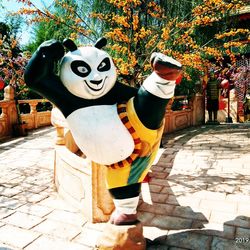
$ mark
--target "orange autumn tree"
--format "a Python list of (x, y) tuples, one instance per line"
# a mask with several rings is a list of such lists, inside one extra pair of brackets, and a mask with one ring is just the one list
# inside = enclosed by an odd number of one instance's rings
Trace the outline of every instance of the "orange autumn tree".
[[(71, 36), (77, 43), (93, 43), (99, 36), (103, 35), (109, 38), (109, 42), (108, 49), (112, 55), (119, 71), (121, 80), (128, 84), (135, 85), (139, 85), (149, 72), (150, 68), (149, 57), (155, 51), (162, 52), (179, 60), (184, 65), (184, 79), (192, 82), (196, 81), (199, 76), (211, 62), (211, 58), (217, 62), (221, 62), (224, 56), (229, 56), (233, 64), (235, 61), (235, 55), (232, 50), (236, 45), (237, 48), (245, 46), (240, 39), (248, 40), (249, 32), (247, 28), (238, 29), (231, 21), (242, 7), (243, 3), (237, 0), (229, 1), (215, 0), (189, 1), (189, 6), (184, 10), (183, 15), (173, 10), (176, 5), (181, 10), (186, 1), (134, 0), (106, 0), (99, 4), (100, 8), (96, 10), (93, 8), (98, 1), (92, 0), (88, 0), (83, 2), (79, 1), (69, 0), (55, 1), (56, 5), (61, 6), (64, 10), (64, 15), (60, 17), (60, 13), (53, 12), (53, 9), (39, 9), (33, 4), (32, 0), (16, 0), (27, 5), (19, 11), (19, 14), (24, 14), (32, 17), (32, 22), (53, 20), (57, 24), (63, 24), (71, 30)], [(83, 14), (82, 9), (85, 10)]]
[[(159, 51), (175, 58), (183, 64), (184, 68), (184, 77), (188, 80), (192, 80), (194, 72), (203, 72), (205, 67), (212, 63), (207, 59), (213, 58), (218, 62), (222, 60), (225, 55), (229, 55), (233, 64), (235, 61), (235, 56), (232, 51), (232, 47), (240, 47), (245, 45), (239, 40), (242, 34), (246, 40), (249, 33), (249, 29), (237, 29), (230, 26), (227, 22), (227, 17), (234, 15), (242, 8), (243, 4), (239, 1), (230, 1), (230, 3), (220, 0), (205, 0), (195, 7), (186, 15), (184, 19), (177, 16), (173, 17), (169, 16), (167, 11), (161, 3), (162, 1), (119, 0), (106, 0), (114, 11), (110, 13), (93, 13), (92, 16), (104, 22), (108, 23), (109, 29), (105, 34), (113, 42), (110, 46), (114, 59), (124, 80), (131, 84), (139, 82), (139, 84), (146, 75), (150, 66), (149, 59), (152, 52)], [(208, 32), (212, 32), (213, 37), (202, 34), (202, 30)]]

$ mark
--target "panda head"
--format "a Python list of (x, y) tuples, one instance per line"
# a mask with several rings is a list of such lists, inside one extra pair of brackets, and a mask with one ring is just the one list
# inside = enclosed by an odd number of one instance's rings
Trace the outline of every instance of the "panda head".
[(96, 99), (101, 97), (108, 93), (115, 83), (117, 78), (116, 69), (112, 60), (108, 53), (100, 49), (105, 46), (107, 42), (105, 38), (100, 38), (97, 42), (94, 47), (81, 47), (77, 48), (73, 41), (68, 39), (64, 41), (64, 46), (69, 49), (69, 52), (62, 58), (60, 66), (60, 78), (63, 84), (68, 90), (70, 92), (76, 96), (86, 99)]

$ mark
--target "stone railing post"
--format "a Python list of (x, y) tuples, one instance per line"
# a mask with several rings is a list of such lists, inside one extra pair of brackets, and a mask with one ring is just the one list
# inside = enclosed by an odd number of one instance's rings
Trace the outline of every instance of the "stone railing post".
[(30, 111), (31, 116), (32, 114), (34, 124), (34, 128), (37, 128), (38, 126), (37, 116), (37, 112), (36, 107), (38, 103), (37, 101), (29, 101)]
[(15, 92), (14, 88), (9, 85), (4, 88), (4, 103), (5, 101), (7, 105), (6, 108), (5, 113), (7, 120), (6, 128), (7, 130), (7, 134), (10, 135), (12, 134), (12, 126), (18, 122), (17, 110), (15, 100)]
[(79, 209), (90, 222), (104, 222), (108, 220), (114, 208), (114, 205), (111, 197), (106, 188), (105, 180), (106, 166), (100, 165), (90, 161), (79, 149), (74, 140), (68, 128), (67, 123), (61, 112), (55, 108), (52, 110), (51, 121), (56, 130), (57, 134), (55, 149), (54, 170), (54, 181), (56, 189), (60, 196), (72, 205)]
[(205, 107), (204, 96), (202, 94), (198, 93), (194, 97), (192, 106), (193, 108), (193, 125), (200, 125), (205, 123)]

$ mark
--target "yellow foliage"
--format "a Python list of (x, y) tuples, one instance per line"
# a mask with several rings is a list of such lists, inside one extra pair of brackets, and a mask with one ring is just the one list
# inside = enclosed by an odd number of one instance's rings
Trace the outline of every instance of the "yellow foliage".
[(134, 32), (135, 31), (138, 29), (139, 19), (138, 15), (133, 15), (133, 20), (132, 23)]
[(114, 41), (118, 41), (122, 42), (129, 43), (130, 41), (129, 37), (125, 34), (124, 34), (122, 29), (120, 28), (115, 28), (114, 30), (106, 33), (106, 36), (109, 38), (113, 39)]
[(237, 35), (240, 34), (250, 34), (249, 29), (233, 29), (228, 32), (226, 32), (222, 34), (216, 34), (215, 37), (217, 39), (223, 39), (223, 38), (232, 36), (232, 37)]
[(161, 38), (164, 40), (168, 40), (169, 39), (170, 29), (166, 27), (162, 29), (162, 33)]
[(139, 42), (137, 41), (142, 40), (146, 37), (152, 34), (152, 31), (148, 29), (147, 31), (143, 26), (138, 32), (134, 34), (134, 42)]

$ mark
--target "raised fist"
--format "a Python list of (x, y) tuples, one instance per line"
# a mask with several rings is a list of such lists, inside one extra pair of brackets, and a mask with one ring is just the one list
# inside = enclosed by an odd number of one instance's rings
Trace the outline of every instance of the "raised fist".
[(181, 75), (182, 71), (182, 67), (181, 63), (180, 63), (174, 59), (161, 53), (158, 53), (154, 52), (151, 56), (150, 61), (154, 71), (158, 75), (162, 78), (166, 80), (175, 80)]
[(42, 53), (42, 57), (57, 60), (61, 59), (64, 55), (64, 49), (63, 44), (56, 40), (52, 39), (44, 42), (39, 46), (39, 52)]

